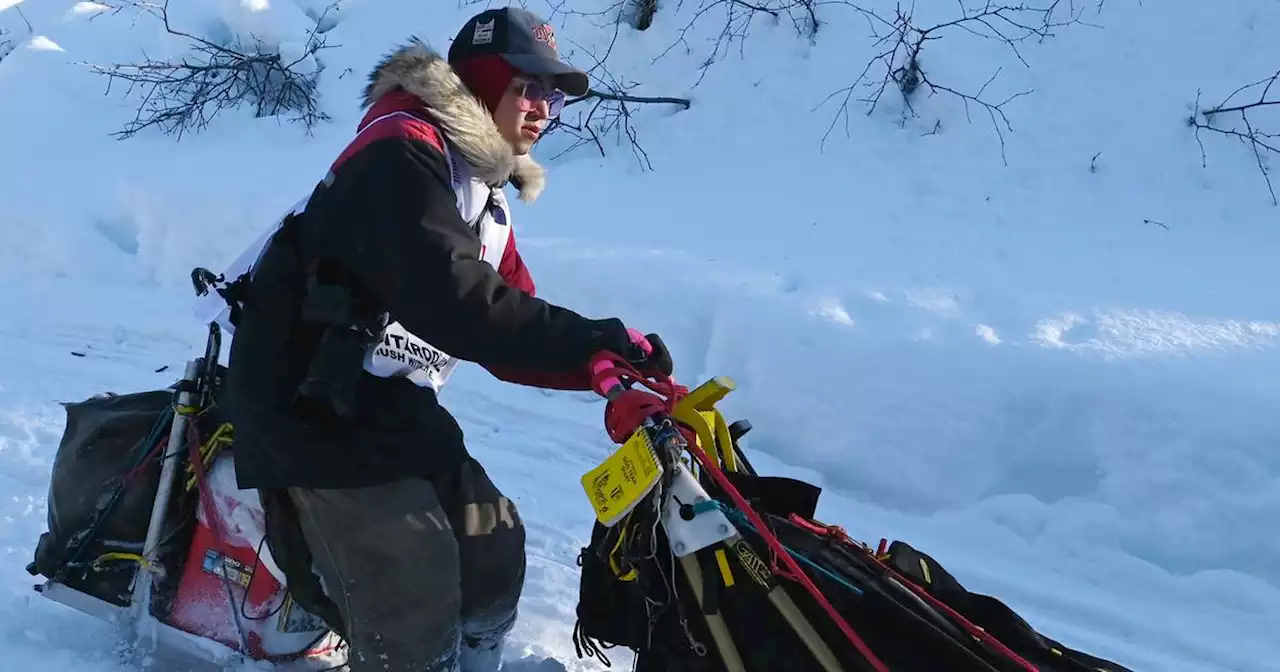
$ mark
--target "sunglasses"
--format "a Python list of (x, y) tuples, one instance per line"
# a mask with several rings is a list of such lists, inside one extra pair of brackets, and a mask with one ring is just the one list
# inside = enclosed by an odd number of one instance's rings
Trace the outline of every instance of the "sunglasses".
[(557, 118), (566, 101), (565, 93), (536, 80), (517, 80), (516, 85), (522, 111), (528, 112), (534, 110), (539, 102), (546, 101), (548, 105), (548, 118)]

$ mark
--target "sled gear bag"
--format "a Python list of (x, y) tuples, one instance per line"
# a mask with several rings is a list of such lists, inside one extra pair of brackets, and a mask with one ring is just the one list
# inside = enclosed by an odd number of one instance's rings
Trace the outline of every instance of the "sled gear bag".
[[(174, 390), (164, 389), (120, 395), (109, 393), (66, 404), (66, 424), (53, 464), (48, 495), (47, 531), (41, 535), (29, 571), (63, 583), (71, 588), (119, 606), (127, 606), (131, 600), (131, 582), (138, 566), (133, 558), (142, 550), (158, 485), (161, 460), (157, 458), (167, 442), (173, 411)], [(165, 530), (166, 547), (183, 549), (187, 540), (172, 528)], [(175, 506), (190, 506), (191, 498), (175, 497)], [(179, 515), (170, 520), (184, 520)]]
[(994, 597), (970, 592), (935, 559), (903, 542), (894, 542), (883, 557), (845, 535), (843, 531), (813, 521), (819, 490), (801, 481), (725, 472), (733, 487), (751, 504), (768, 529), (759, 531), (715, 484), (702, 482), (714, 501), (698, 505), (721, 510), (741, 535), (693, 553), (701, 600), (687, 576), (688, 563), (677, 562), (650, 508), (641, 506), (611, 528), (595, 523), (588, 546), (582, 550), (578, 620), (573, 636), (580, 657), (595, 656), (607, 661), (607, 648), (622, 646), (636, 651), (636, 672), (723, 672), (726, 668), (709, 624), (714, 619), (722, 623), (747, 672), (781, 670), (824, 671), (795, 626), (780, 614), (773, 591), (784, 591), (846, 672), (859, 672), (873, 669), (816, 599), (790, 578), (770, 550), (763, 533), (772, 534), (867, 647), (892, 672), (1097, 672), (1132, 672), (1120, 665), (1069, 648), (1036, 631), (1018, 614)]

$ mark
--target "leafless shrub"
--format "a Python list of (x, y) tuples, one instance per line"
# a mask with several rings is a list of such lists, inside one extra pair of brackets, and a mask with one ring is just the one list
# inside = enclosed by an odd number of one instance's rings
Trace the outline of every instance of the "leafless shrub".
[(1005, 146), (1002, 124), (1009, 132), (1013, 129), (1003, 109), (1012, 101), (1032, 92), (1026, 89), (997, 102), (987, 97), (986, 90), (1000, 73), (999, 67), (976, 92), (968, 93), (952, 88), (932, 79), (923, 64), (922, 54), (925, 45), (949, 34), (963, 32), (982, 39), (996, 40), (1005, 44), (1024, 67), (1029, 67), (1020, 50), (1020, 45), (1030, 41), (1043, 41), (1055, 35), (1054, 29), (1081, 22), (1082, 9), (1069, 0), (1048, 0), (1041, 6), (1027, 4), (1003, 5), (988, 0), (980, 9), (970, 9), (963, 0), (956, 0), (961, 13), (957, 18), (927, 27), (916, 25), (912, 8), (896, 8), (893, 19), (887, 19), (855, 2), (847, 1), (837, 3), (849, 8), (866, 19), (879, 52), (872, 56), (852, 83), (831, 93), (815, 109), (836, 101), (837, 109), (823, 137), (823, 145), (839, 121), (843, 119), (847, 128), (851, 104), (864, 103), (868, 116), (874, 111), (891, 84), (901, 96), (903, 103), (902, 124), (910, 117), (919, 117), (914, 106), (921, 95), (932, 96), (938, 93), (946, 93), (963, 101), (968, 119), (971, 105), (977, 105), (986, 111), (999, 138), (1003, 159)]
[[(816, 38), (820, 26), (815, 7), (819, 0), (759, 0), (752, 2), (744, 0), (700, 0), (691, 17), (678, 32), (677, 39), (653, 60), (656, 62), (678, 47), (683, 46), (686, 54), (691, 55), (694, 51), (687, 38), (696, 27), (711, 17), (718, 17), (720, 27), (709, 53), (701, 58), (696, 86), (701, 82), (710, 67), (724, 58), (736, 43), (740, 54), (743, 45), (748, 38), (753, 22), (765, 15), (773, 22), (788, 20), (799, 35), (812, 41)], [(680, 0), (674, 13), (678, 13), (684, 2)]]
[[(125, 0), (116, 6), (116, 11), (130, 6), (159, 19), (168, 33), (182, 38), (190, 44), (190, 52), (178, 60), (157, 60), (144, 56), (141, 62), (106, 66), (87, 64), (93, 71), (108, 76), (108, 87), (117, 80), (129, 83), (126, 96), (139, 89), (141, 97), (136, 117), (114, 136), (124, 140), (151, 126), (179, 138), (186, 132), (202, 130), (220, 111), (248, 105), (257, 117), (291, 115), (290, 121), (303, 124), (308, 133), (315, 124), (329, 118), (319, 108), (316, 90), (317, 67), (309, 71), (302, 67), (305, 61), (327, 46), (319, 28), (309, 33), (302, 55), (287, 62), (277, 50), (266, 47), (255, 38), (251, 44), (220, 44), (174, 28), (169, 21), (168, 0), (159, 3)], [(325, 14), (317, 20), (317, 27), (325, 25)], [(336, 8), (335, 2), (325, 12)]]
[[(700, 56), (699, 75), (693, 86), (697, 87), (710, 67), (724, 58), (737, 43), (739, 50), (749, 36), (752, 24), (763, 17), (772, 22), (790, 21), (799, 35), (811, 40), (816, 37), (820, 25), (815, 8), (823, 0), (698, 0), (697, 6), (689, 8), (692, 13), (679, 30), (673, 42), (654, 58), (654, 63), (683, 46), (686, 55), (692, 55), (696, 49), (690, 42), (691, 33), (704, 23), (718, 21), (718, 30), (708, 53)], [(599, 11), (582, 11), (573, 7), (573, 0), (557, 0), (553, 5), (554, 13), (599, 19), (597, 27), (605, 28), (609, 24), (625, 24), (637, 30), (646, 30), (661, 16), (678, 17), (686, 9), (684, 0), (620, 0)], [(674, 2), (674, 7), (666, 8), (668, 2)]]

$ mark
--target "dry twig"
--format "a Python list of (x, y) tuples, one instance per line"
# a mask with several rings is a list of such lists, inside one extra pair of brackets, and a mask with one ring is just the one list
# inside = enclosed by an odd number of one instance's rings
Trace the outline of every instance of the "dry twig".
[[(604, 58), (592, 57), (595, 63), (588, 71), (602, 85), (602, 89), (593, 88), (584, 95), (567, 101), (560, 115), (549, 125), (544, 138), (555, 132), (565, 132), (576, 139), (556, 156), (562, 156), (584, 145), (593, 144), (603, 157), (606, 153), (603, 139), (611, 135), (619, 144), (624, 136), (636, 158), (647, 169), (653, 169), (648, 155), (641, 145), (634, 121), (634, 106), (644, 104), (671, 104), (688, 110), (692, 102), (684, 98), (661, 96), (654, 97), (633, 95), (636, 82), (623, 82), (611, 73), (603, 62), (614, 45), (612, 40)], [(571, 121), (567, 117), (571, 107), (582, 104)]]
[[(1280, 71), (1267, 77), (1234, 90), (1222, 103), (1203, 111), (1199, 106), (1200, 93), (1197, 92), (1196, 111), (1187, 121), (1193, 127), (1202, 154), (1202, 166), (1207, 166), (1207, 159), (1200, 135), (1200, 130), (1207, 130), (1234, 138), (1249, 147), (1266, 184), (1274, 205), (1280, 204), (1270, 174), (1268, 162), (1275, 156), (1280, 156), (1280, 129), (1259, 119), (1260, 115), (1270, 112), (1271, 116), (1267, 121), (1274, 125), (1280, 117)], [(1258, 91), (1257, 97), (1249, 102), (1233, 102), (1234, 98), (1250, 89)], [(1218, 120), (1222, 117), (1235, 120), (1235, 124), (1224, 125)]]

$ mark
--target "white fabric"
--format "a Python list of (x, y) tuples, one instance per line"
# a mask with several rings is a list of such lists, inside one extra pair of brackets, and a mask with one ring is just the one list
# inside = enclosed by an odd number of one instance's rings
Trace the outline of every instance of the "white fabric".
[[(259, 561), (281, 584), (288, 583), (284, 573), (277, 565), (263, 540), (266, 534), (265, 516), (258, 490), (254, 488), (242, 489), (238, 484), (232, 459), (224, 459), (220, 456), (213, 464), (206, 475), (207, 491), (214, 505), (225, 543), (259, 552), (260, 545)], [(199, 521), (209, 526), (204, 507), (199, 506), (196, 513)]]
[[(256, 265), (266, 247), (268, 241), (280, 227), (284, 220), (291, 214), (300, 212), (305, 208), (308, 198), (304, 198), (296, 203), (276, 221), (272, 227), (264, 232), (229, 265), (223, 273), (225, 280), (231, 282)], [(194, 315), (203, 323), (217, 322), (223, 331), (229, 336), (235, 331), (230, 321), (230, 308), (222, 297), (213, 290), (198, 299), (193, 309)]]

